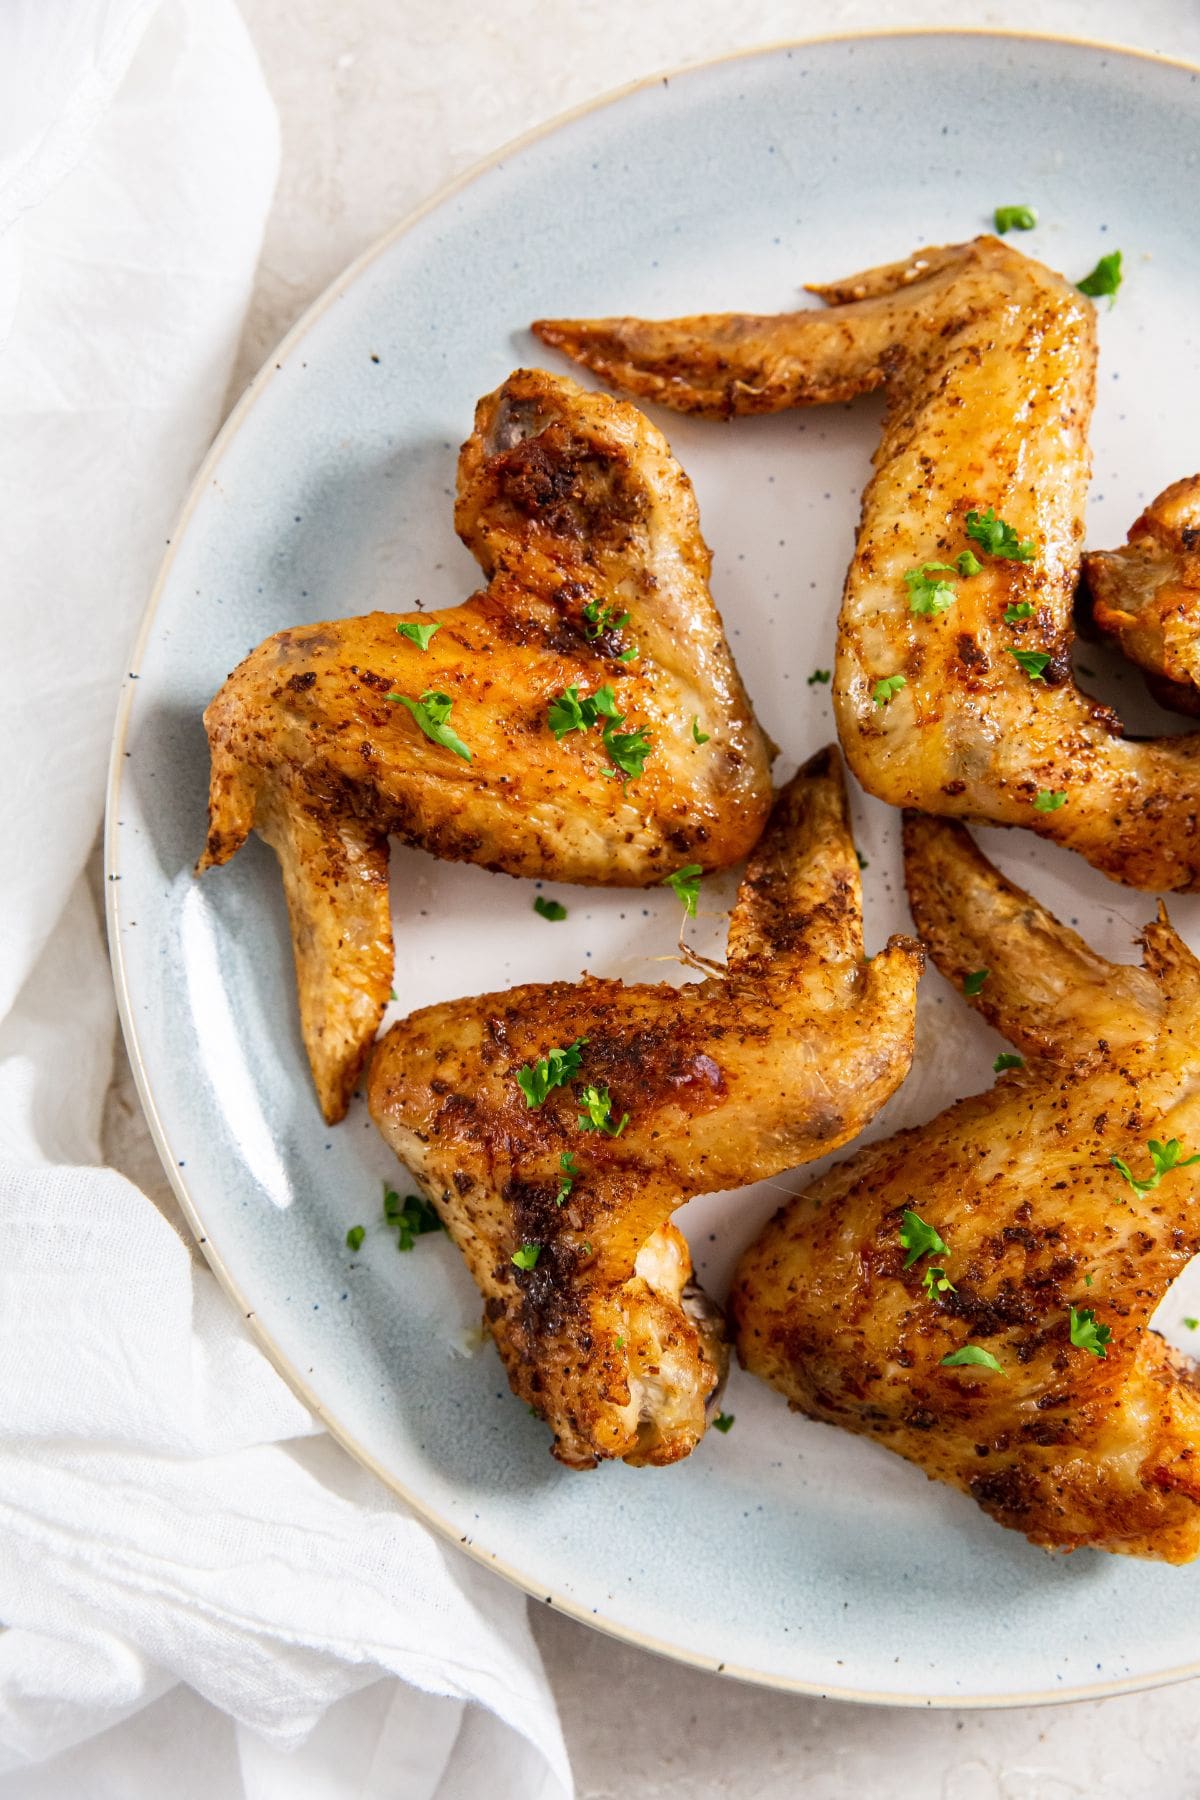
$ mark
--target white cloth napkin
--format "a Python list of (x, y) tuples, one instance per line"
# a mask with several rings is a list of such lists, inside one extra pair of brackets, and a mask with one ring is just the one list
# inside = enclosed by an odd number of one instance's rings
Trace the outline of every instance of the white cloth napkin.
[(216, 425), (276, 172), (275, 116), (233, 0), (3, 0), (0, 24), (0, 618), (2, 628), (0, 942), (0, 1621), (0, 1795), (6, 1800), (289, 1800), (562, 1799), (571, 1784), (558, 1724), (519, 1596), (436, 1540), (330, 1442), (247, 1337), (213, 1281), (142, 1193), (100, 1162), (99, 1129), (115, 1024), (111, 982), (85, 870), (100, 818), (108, 741), (123, 660), (188, 478)]

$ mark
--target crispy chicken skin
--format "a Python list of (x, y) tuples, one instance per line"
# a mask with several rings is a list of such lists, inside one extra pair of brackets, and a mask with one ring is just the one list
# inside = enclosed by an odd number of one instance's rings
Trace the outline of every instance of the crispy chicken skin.
[[(834, 691), (839, 732), (850, 766), (868, 791), (896, 805), (1030, 829), (1078, 851), (1114, 879), (1151, 890), (1200, 887), (1200, 736), (1125, 742), (1117, 716), (1076, 688), (1071, 672), (1072, 606), (1080, 565), (1096, 356), (1094, 306), (1061, 276), (990, 236), (812, 289), (828, 306), (775, 317), (720, 315), (653, 323), (627, 319), (538, 322), (537, 335), (632, 394), (710, 417), (766, 412), (847, 397), (886, 384), (888, 407), (841, 606)], [(904, 574), (929, 562), (951, 564), (964, 549), (978, 550), (983, 570), (969, 579), (949, 571), (955, 602), (939, 614), (913, 613)], [(990, 510), (1037, 550), (1029, 561), (990, 558), (965, 535), (967, 513)], [(1045, 652), (1049, 664), (1033, 679), (1009, 651)], [(876, 702), (876, 683), (896, 675), (907, 684), (882, 705)], [(1056, 810), (1036, 810), (1038, 792), (1068, 795)], [(1005, 619), (1007, 608), (1027, 608), (1027, 616)]]
[[(973, 1497), (989, 1514), (1043, 1546), (1066, 1550), (1084, 1546), (1183, 1563), (1200, 1553), (1200, 1394), (1193, 1373), (1148, 1326), (1154, 1307), (1200, 1245), (1197, 1168), (1176, 1166), (1145, 1194), (1135, 1192), (1109, 1160), (1120, 1155), (1139, 1179), (1153, 1173), (1146, 1141), (1180, 1139), (1182, 1158), (1200, 1147), (1200, 967), (1161, 913), (1143, 932), (1143, 967), (1109, 965), (992, 867), (959, 825), (912, 817), (906, 821), (906, 873), (916, 923), (939, 969), (960, 988), (971, 971), (991, 971), (971, 1003), (1024, 1053), (1026, 1063), (924, 1125), (871, 1145), (832, 1170), (783, 1209), (741, 1259), (730, 1304), (742, 1361), (808, 1415), (869, 1436)], [(950, 1250), (906, 1268), (900, 1234), (906, 1208), (939, 1231)], [(1112, 1330), (1103, 1359), (1072, 1343), (1071, 1306)], [(1005, 1371), (942, 1366), (942, 1357), (971, 1342), (993, 1353)], [(940, 1265), (955, 1288), (929, 1297), (922, 1276)]]
[[(904, 1078), (911, 1061), (915, 995), (923, 954), (912, 940), (897, 937), (870, 962), (863, 958), (860, 887), (839, 760), (826, 749), (784, 788), (748, 866), (729, 925), (727, 967), (682, 988), (595, 979), (535, 986), (427, 1007), (389, 1029), (375, 1053), (369, 1079), (369, 1110), (384, 1136), (426, 1191), (467, 1260), (514, 1391), (547, 1420), (558, 1459), (579, 1469), (611, 1457), (637, 1464), (672, 1462), (688, 1455), (705, 1429), (705, 1404), (718, 1382), (718, 1338), (678, 1297), (691, 1268), (685, 1244), (668, 1220), (693, 1195), (745, 1185), (816, 1157), (854, 1137)], [(534, 1109), (516, 1080), (520, 1069), (580, 1041), (581, 1069)], [(585, 1084), (609, 1090), (613, 1126), (628, 1112), (628, 1123), (617, 1137), (578, 1126)], [(539, 1245), (534, 1268), (514, 1266), (513, 1252)], [(569, 1191), (563, 1193), (563, 1155), (575, 1160)]]
[(1145, 671), (1148, 687), (1161, 704), (1191, 716), (1200, 715), (1200, 474), (1173, 483), (1155, 498), (1130, 528), (1127, 545), (1115, 551), (1086, 553), (1083, 559), (1084, 584), (1077, 602), (1086, 624), (1099, 636), (1111, 638), (1127, 658)]
[[(325, 1119), (342, 1118), (384, 1011), (394, 974), (387, 876), (389, 834), (439, 855), (522, 876), (614, 885), (647, 886), (689, 859), (715, 870), (743, 859), (762, 831), (771, 803), (770, 748), (755, 720), (707, 587), (710, 565), (692, 489), (661, 434), (631, 406), (538, 371), (519, 371), (478, 405), (474, 430), (460, 452), (456, 527), (488, 578), (488, 586), (457, 608), (435, 613), (373, 615), (286, 630), (263, 643), (232, 674), (205, 713), (212, 760), (209, 837), (198, 870), (228, 861), (255, 827), (280, 860), (291, 922), (303, 1034)], [(585, 698), (610, 685), (626, 731), (647, 730), (651, 747), (643, 775), (623, 785), (595, 728), (556, 740), (546, 722), (549, 703), (574, 683)], [(393, 693), (416, 699), (430, 689), (452, 699), (451, 726), (472, 753), (470, 762), (428, 737)], [(439, 625), (426, 650), (397, 632), (405, 621)], [(696, 743), (693, 718), (710, 739)]]

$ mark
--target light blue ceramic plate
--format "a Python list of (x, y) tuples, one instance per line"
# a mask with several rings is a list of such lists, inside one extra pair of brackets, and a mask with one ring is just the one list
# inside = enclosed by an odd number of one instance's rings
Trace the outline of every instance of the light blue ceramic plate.
[[(393, 234), (332, 289), (273, 357), (220, 438), (193, 491), (149, 612), (118, 722), (108, 842), (110, 922), (125, 1028), (147, 1111), (181, 1200), (210, 1260), (281, 1369), (348, 1447), (443, 1532), (538, 1596), (611, 1631), (712, 1668), (809, 1691), (889, 1702), (994, 1704), (1107, 1692), (1200, 1672), (1200, 1574), (1086, 1554), (1052, 1560), (884, 1451), (790, 1416), (777, 1396), (736, 1372), (725, 1405), (737, 1422), (676, 1468), (568, 1474), (549, 1459), (545, 1431), (509, 1393), (493, 1349), (472, 1348), (476, 1295), (448, 1240), (428, 1237), (403, 1256), (379, 1227), (350, 1255), (346, 1228), (378, 1220), (381, 1179), (400, 1179), (359, 1101), (341, 1128), (321, 1124), (298, 1036), (283, 900), (273, 859), (258, 842), (198, 884), (189, 873), (205, 833), (204, 704), (242, 654), (279, 627), (372, 609), (450, 604), (472, 591), (477, 571), (451, 529), (455, 455), (477, 399), (518, 364), (545, 358), (524, 328), (535, 315), (788, 308), (803, 280), (828, 278), (985, 228), (996, 203), (1034, 203), (1044, 222), (1021, 246), (1079, 276), (1118, 246), (1128, 271), (1118, 304), (1104, 313), (1091, 542), (1118, 542), (1145, 499), (1198, 462), (1194, 423), (1200, 409), (1200, 75), (1185, 67), (1097, 47), (1012, 37), (938, 33), (832, 41), (766, 51), (647, 83), (515, 146)], [(727, 427), (661, 420), (695, 482), (715, 563), (714, 588), (759, 713), (792, 765), (832, 735), (828, 688), (805, 679), (832, 661), (835, 609), (880, 412), (869, 402)], [(521, 981), (596, 972), (659, 979), (678, 921), (671, 895), (562, 891), (570, 921), (549, 925), (531, 912), (532, 886), (399, 850), (393, 863), (399, 1009)], [(925, 982), (918, 1069), (873, 1132), (923, 1117), (989, 1079), (996, 1042), (932, 974)], [(993, 835), (997, 859), (1109, 952), (1123, 957), (1152, 904), (1023, 834)], [(801, 1173), (781, 1183), (693, 1203), (683, 1217), (704, 1279), (721, 1294), (736, 1253)], [(905, 924), (894, 817), (879, 803), (858, 805), (871, 941)], [(1150, 717), (1138, 678), (1109, 667), (1103, 679), (1132, 721)], [(709, 885), (704, 933), (719, 947), (731, 879)], [(1172, 908), (1195, 937), (1200, 905)]]

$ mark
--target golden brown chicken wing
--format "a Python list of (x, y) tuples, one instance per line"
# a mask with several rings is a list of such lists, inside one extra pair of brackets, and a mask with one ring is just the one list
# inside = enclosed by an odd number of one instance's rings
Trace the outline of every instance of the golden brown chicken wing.
[(1150, 503), (1128, 532), (1128, 544), (1116, 551), (1086, 553), (1083, 559), (1084, 585), (1079, 598), (1084, 618), (1099, 635), (1111, 638), (1127, 658), (1146, 671), (1148, 687), (1161, 704), (1183, 713), (1200, 716), (1200, 474), (1173, 483)]
[(863, 960), (859, 877), (836, 752), (818, 755), (782, 792), (741, 886), (729, 928), (727, 967), (683, 988), (595, 979), (524, 988), (424, 1008), (391, 1028), (375, 1053), (368, 1082), (371, 1113), (385, 1137), (423, 1187), (467, 1259), (513, 1389), (548, 1421), (557, 1458), (579, 1469), (609, 1458), (667, 1464), (688, 1454), (705, 1429), (705, 1405), (717, 1384), (719, 1335), (680, 1299), (691, 1270), (685, 1242), (668, 1222), (677, 1207), (696, 1194), (748, 1184), (820, 1155), (854, 1136), (900, 1083), (910, 1064), (920, 948), (900, 937), (870, 961)]
[(620, 387), (677, 409), (718, 418), (845, 398), (887, 383), (888, 409), (843, 597), (834, 687), (839, 732), (850, 766), (868, 791), (896, 805), (1028, 828), (1077, 850), (1114, 879), (1154, 890), (1200, 887), (1200, 736), (1126, 742), (1115, 714), (1076, 688), (1071, 674), (1072, 604), (1079, 571), (1096, 353), (1093, 305), (1062, 277), (994, 238), (983, 237), (815, 289), (828, 307), (775, 317), (722, 315), (653, 323), (628, 319), (538, 322), (537, 334)]
[(1200, 967), (1161, 914), (1145, 931), (1143, 967), (1110, 965), (994, 870), (960, 827), (919, 817), (906, 822), (906, 865), (914, 916), (937, 965), (1018, 1048), (992, 1090), (851, 1156), (788, 1204), (742, 1257), (731, 1304), (741, 1359), (806, 1414), (872, 1437), (972, 1497), (995, 1518), (1049, 1548), (1095, 1547), (1182, 1563), (1200, 1553), (1200, 1392), (1194, 1374), (1148, 1326), (1166, 1288), (1200, 1246), (1200, 1063)]
[(341, 1119), (385, 1009), (394, 967), (387, 876), (389, 833), (441, 856), (524, 876), (613, 885), (646, 886), (689, 859), (712, 871), (742, 859), (757, 839), (770, 809), (770, 748), (754, 718), (707, 587), (710, 565), (692, 489), (661, 434), (631, 406), (538, 371), (519, 371), (481, 402), (460, 459), (456, 527), (489, 578), (487, 588), (448, 612), (371, 616), (290, 629), (266, 641), (235, 670), (205, 713), (212, 758), (209, 837), (199, 870), (227, 861), (255, 827), (280, 858), (291, 922), (304, 1038), (325, 1118)]

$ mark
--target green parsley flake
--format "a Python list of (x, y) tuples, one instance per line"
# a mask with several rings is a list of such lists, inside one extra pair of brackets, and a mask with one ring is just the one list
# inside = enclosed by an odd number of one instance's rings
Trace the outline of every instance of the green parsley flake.
[(446, 748), (468, 762), (472, 761), (472, 752), (448, 723), (453, 702), (449, 696), (436, 690), (426, 690), (417, 700), (395, 693), (388, 693), (385, 698), (408, 709), (423, 734), (434, 743)]
[(1122, 262), (1122, 252), (1117, 250), (1100, 258), (1091, 272), (1077, 284), (1078, 290), (1091, 298), (1108, 297), (1114, 299), (1123, 279)]
[(567, 1198), (574, 1184), (574, 1179), (578, 1172), (573, 1154), (569, 1152), (562, 1152), (559, 1158), (559, 1166), (563, 1174), (555, 1197), (556, 1206), (562, 1206)]
[(1012, 624), (1021, 622), (1033, 616), (1034, 608), (1030, 602), (1024, 601), (1017, 603), (1013, 603), (1006, 607), (1003, 617), (1006, 622)]
[(807, 678), (807, 685), (828, 684), (831, 679), (831, 670), (817, 668)]
[(1007, 653), (1010, 654), (1031, 680), (1044, 680), (1044, 672), (1052, 660), (1051, 655), (1045, 652), (1023, 650), (1010, 646), (1006, 646)]
[(960, 576), (968, 578), (978, 575), (982, 570), (982, 565), (971, 550), (967, 549), (958, 554), (955, 560), (955, 566)]
[(699, 724), (698, 716), (693, 715), (691, 722), (691, 731), (693, 739), (697, 745), (702, 745), (710, 741), (710, 734), (701, 730)]
[(618, 1350), (623, 1349), (625, 1340), (623, 1335), (618, 1335), (614, 1341), (614, 1347)]
[(1067, 802), (1067, 793), (1063, 791), (1055, 791), (1039, 789), (1033, 801), (1034, 809), (1040, 813), (1051, 813), (1061, 808)]
[(690, 863), (663, 878), (660, 885), (667, 885), (671, 887), (676, 897), (682, 904), (688, 917), (696, 917), (697, 902), (702, 874), (702, 866), (697, 863)]
[(889, 703), (896, 693), (907, 686), (906, 678), (902, 675), (884, 677), (877, 681), (872, 689), (872, 698), (876, 706), (881, 708)]
[(719, 1412), (712, 1422), (714, 1429), (724, 1434), (729, 1432), (735, 1421), (735, 1415)]
[(982, 1347), (974, 1344), (967, 1344), (958, 1350), (948, 1354), (941, 1359), (941, 1367), (959, 1367), (976, 1366), (1004, 1376), (1005, 1372), (994, 1355)]
[(631, 615), (626, 611), (617, 616), (614, 609), (607, 606), (602, 606), (597, 602), (589, 602), (582, 609), (585, 622), (585, 634), (589, 641), (594, 641), (606, 633), (618, 631), (630, 622)]
[(1070, 1341), (1074, 1347), (1082, 1349), (1098, 1358), (1104, 1359), (1107, 1355), (1107, 1346), (1112, 1336), (1111, 1327), (1096, 1323), (1094, 1310), (1088, 1309), (1077, 1310), (1073, 1305), (1069, 1308), (1070, 1326)]
[(1127, 1163), (1115, 1155), (1110, 1156), (1110, 1162), (1120, 1173), (1133, 1190), (1140, 1195), (1144, 1195), (1158, 1187), (1164, 1175), (1176, 1168), (1184, 1168), (1200, 1162), (1200, 1153), (1181, 1159), (1181, 1145), (1179, 1139), (1171, 1138), (1165, 1145), (1157, 1140), (1149, 1140), (1147, 1146), (1152, 1165), (1152, 1174), (1146, 1178), (1135, 1178)]
[(552, 922), (559, 922), (565, 920), (568, 916), (568, 909), (560, 902), (537, 895), (533, 902), (533, 910), (542, 918)]
[(638, 659), (640, 652), (638, 644), (633, 644), (623, 652), (619, 654), (616, 660), (621, 663), (625, 664), (629, 664)]
[(998, 1074), (1009, 1070), (1024, 1066), (1024, 1059), (1020, 1054), (1006, 1052), (998, 1055), (993, 1064), (993, 1072)]
[(346, 1246), (353, 1252), (358, 1252), (365, 1238), (365, 1226), (357, 1225), (349, 1229), (346, 1236)]
[(1200, 1328), (1200, 1318), (1190, 1317), (1184, 1317), (1182, 1322), (1188, 1330), (1194, 1331)]
[(580, 699), (577, 685), (573, 684), (551, 702), (547, 716), (549, 727), (558, 741), (572, 731), (585, 731), (595, 725), (600, 715), (619, 722), (622, 717), (617, 708), (613, 688), (607, 684), (597, 689), (592, 696)]
[(931, 578), (941, 572), (956, 573), (952, 565), (939, 562), (928, 562), (915, 569), (904, 572), (904, 579), (909, 591), (909, 609), (913, 614), (936, 615), (946, 610), (954, 604), (957, 592), (951, 583)]
[(904, 1266), (906, 1270), (925, 1255), (950, 1256), (950, 1248), (935, 1228), (927, 1224), (913, 1211), (905, 1209), (900, 1232), (900, 1244), (908, 1253)]
[(518, 1268), (525, 1271), (530, 1271), (536, 1267), (542, 1247), (539, 1243), (530, 1243), (521, 1246), (512, 1254), (511, 1261)]
[(402, 621), (395, 626), (398, 634), (410, 640), (422, 651), (427, 651), (432, 637), (441, 627), (441, 623), (436, 621), (429, 624), (422, 624), (411, 621)]
[(566, 1048), (551, 1048), (545, 1057), (518, 1070), (516, 1079), (529, 1108), (541, 1107), (552, 1089), (565, 1085), (578, 1071), (581, 1065), (581, 1047), (588, 1042), (587, 1038), (580, 1038)]
[(983, 968), (969, 973), (964, 978), (962, 986), (963, 994), (968, 997), (974, 997), (979, 994), (990, 974), (990, 969)]
[(869, 860), (863, 856), (861, 852), (856, 849), (855, 851), (856, 857), (860, 871), (865, 871), (869, 866)]
[(939, 1294), (951, 1291), (957, 1291), (946, 1275), (945, 1269), (936, 1265), (932, 1265), (925, 1271), (922, 1284), (930, 1299), (936, 1299)]
[(986, 554), (994, 558), (1024, 562), (1032, 560), (1037, 552), (1036, 540), (1030, 537), (1020, 541), (1014, 528), (997, 517), (993, 508), (989, 507), (984, 514), (972, 510), (966, 514), (965, 527), (967, 536), (980, 545)]
[(584, 1109), (576, 1116), (579, 1128), (586, 1131), (600, 1131), (613, 1138), (619, 1137), (629, 1121), (629, 1113), (623, 1114), (619, 1123), (614, 1124), (612, 1118), (612, 1103), (608, 1087), (586, 1086), (579, 1098), (579, 1105)]
[(386, 1225), (397, 1231), (397, 1248), (402, 1252), (412, 1251), (417, 1236), (445, 1230), (443, 1222), (432, 1206), (418, 1195), (409, 1195), (402, 1198), (384, 1182), (383, 1187), (383, 1211)]
[(1038, 222), (1038, 215), (1034, 209), (1025, 205), (997, 206), (994, 213), (994, 224), (996, 230), (1001, 236), (1012, 230), (1028, 231), (1035, 228)]
[(622, 722), (620, 717), (605, 726), (602, 735), (602, 740), (614, 764), (627, 777), (637, 777), (643, 775), (645, 762), (651, 748), (650, 738), (644, 729), (627, 732), (618, 732), (615, 727)]

